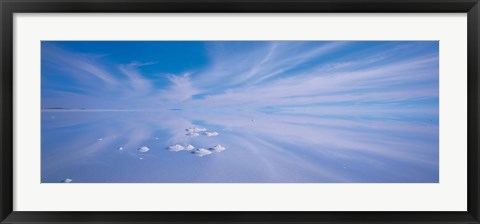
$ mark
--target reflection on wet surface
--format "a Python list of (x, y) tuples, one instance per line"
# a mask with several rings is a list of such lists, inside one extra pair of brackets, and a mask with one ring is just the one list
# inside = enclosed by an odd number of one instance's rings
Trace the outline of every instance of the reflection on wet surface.
[(189, 112), (180, 110), (150, 111), (44, 111), (42, 113), (42, 182), (47, 183), (230, 183), (319, 183), (342, 182), (354, 183), (373, 182), (438, 182), (438, 122), (418, 113), (416, 117), (405, 120), (398, 117), (338, 116), (333, 117), (322, 113), (303, 111), (272, 112), (256, 111)]

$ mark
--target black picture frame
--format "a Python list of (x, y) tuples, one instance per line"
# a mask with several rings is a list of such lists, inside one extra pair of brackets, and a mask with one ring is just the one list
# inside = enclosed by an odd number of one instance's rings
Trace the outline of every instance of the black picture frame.
[[(478, 0), (323, 0), (171, 0), (71, 0), (0, 0), (1, 16), (1, 43), (2, 54), (0, 63), (1, 73), (1, 129), (0, 142), (1, 146), (0, 161), (0, 220), (4, 223), (369, 223), (373, 222), (380, 223), (480, 223), (479, 190), (479, 135), (478, 131), (479, 69), (479, 18), (480, 8)], [(13, 136), (13, 59), (13, 13), (83, 13), (118, 13), (123, 12), (146, 13), (178, 12), (211, 13), (261, 13), (366, 13), (411, 13), (415, 12), (438, 13), (449, 13), (462, 12), (468, 14), (468, 147), (468, 211), (464, 212), (39, 212), (29, 212), (13, 211)]]

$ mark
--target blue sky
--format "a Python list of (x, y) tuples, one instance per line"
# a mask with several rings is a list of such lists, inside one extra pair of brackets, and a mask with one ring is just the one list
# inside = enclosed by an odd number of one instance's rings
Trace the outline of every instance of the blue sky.
[(207, 104), (213, 107), (229, 108), (233, 104), (242, 103), (248, 106), (286, 106), (355, 103), (372, 103), (386, 101), (419, 105), (435, 103), (438, 95), (438, 76), (427, 76), (427, 74), (438, 74), (438, 42), (193, 42), (162, 42), (122, 42), (48, 41), (42, 43), (42, 107), (75, 107), (119, 109), (159, 109), (170, 106), (191, 107), (202, 107)]
[[(70, 177), (79, 182), (438, 182), (439, 64), (439, 43), (435, 41), (42, 41), (42, 108), (86, 108), (84, 112), (65, 113), (45, 110), (42, 114), (42, 182), (53, 182)], [(219, 143), (227, 148), (224, 152), (194, 159), (189, 154), (173, 153), (163, 149), (175, 144), (211, 147)], [(221, 133), (213, 138), (202, 136), (194, 138), (185, 135), (185, 128), (200, 127)], [(135, 150), (144, 145), (153, 148), (147, 154), (140, 154)], [(143, 173), (145, 167), (166, 172)], [(92, 112), (101, 108), (110, 112)], [(125, 148), (121, 153), (114, 150), (120, 147)]]

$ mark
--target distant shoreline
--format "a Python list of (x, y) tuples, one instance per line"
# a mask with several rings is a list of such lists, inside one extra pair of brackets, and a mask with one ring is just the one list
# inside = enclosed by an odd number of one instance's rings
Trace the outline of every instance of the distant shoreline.
[(138, 112), (157, 111), (162, 111), (160, 110), (145, 110), (127, 109), (77, 109), (71, 108), (65, 109), (67, 108), (59, 109), (51, 109), (45, 108), (40, 110), (42, 111), (40, 112)]

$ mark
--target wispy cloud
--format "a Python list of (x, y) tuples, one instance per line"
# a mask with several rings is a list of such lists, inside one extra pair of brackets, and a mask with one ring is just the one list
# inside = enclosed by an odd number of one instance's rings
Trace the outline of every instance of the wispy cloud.
[(120, 64), (119, 69), (123, 74), (127, 76), (129, 80), (128, 82), (131, 86), (132, 90), (139, 95), (145, 94), (150, 92), (152, 90), (152, 86), (150, 81), (146, 79), (137, 71), (137, 67), (144, 65), (151, 65), (151, 63), (142, 64), (136, 63), (131, 63), (127, 65), (121, 65)]
[(96, 83), (94, 79), (89, 79), (89, 77), (93, 77), (97, 79), (95, 80), (102, 83), (106, 86), (114, 86), (118, 84), (118, 81), (115, 76), (102, 67), (97, 61), (98, 57), (94, 55), (75, 54), (64, 50), (54, 45), (45, 43), (42, 49), (42, 59), (45, 63), (44, 66), (48, 66), (49, 64), (56, 65), (55, 67), (64, 73), (62, 74), (72, 78), (74, 78), (82, 84), (91, 84)]
[(182, 75), (172, 75), (166, 76), (170, 82), (170, 86), (164, 90), (160, 90), (156, 97), (157, 97), (159, 103), (163, 102), (167, 102), (180, 103), (187, 100), (191, 99), (193, 95), (194, 95), (200, 92), (193, 84), (190, 78), (190, 73), (186, 73)]

